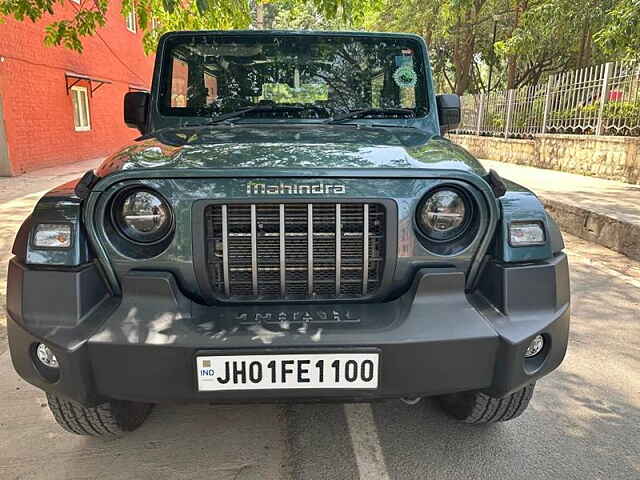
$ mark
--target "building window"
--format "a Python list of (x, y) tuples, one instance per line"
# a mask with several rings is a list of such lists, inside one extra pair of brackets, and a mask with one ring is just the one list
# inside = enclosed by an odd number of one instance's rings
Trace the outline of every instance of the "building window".
[(136, 33), (137, 28), (136, 15), (134, 9), (127, 14), (126, 19), (126, 25), (128, 30), (134, 33)]
[(74, 86), (70, 88), (72, 101), (75, 131), (88, 131), (91, 129), (90, 122), (90, 116), (88, 96), (88, 92), (86, 87), (78, 86)]

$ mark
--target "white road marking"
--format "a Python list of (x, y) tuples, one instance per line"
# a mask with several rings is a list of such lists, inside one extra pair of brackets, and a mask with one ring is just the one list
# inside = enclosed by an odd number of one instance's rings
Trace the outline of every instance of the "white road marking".
[(354, 452), (359, 473), (360, 480), (390, 480), (387, 470), (372, 410), (369, 404), (364, 403), (362, 404), (345, 404), (344, 407)]

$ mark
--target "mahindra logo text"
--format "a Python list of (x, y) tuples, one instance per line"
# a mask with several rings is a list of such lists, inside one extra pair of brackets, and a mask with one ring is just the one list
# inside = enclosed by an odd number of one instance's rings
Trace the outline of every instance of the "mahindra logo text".
[(317, 195), (340, 194), (346, 194), (346, 189), (345, 185), (335, 184), (327, 184), (323, 183), (307, 185), (286, 184), (282, 183), (278, 184), (252, 183), (248, 183), (246, 189), (247, 195)]

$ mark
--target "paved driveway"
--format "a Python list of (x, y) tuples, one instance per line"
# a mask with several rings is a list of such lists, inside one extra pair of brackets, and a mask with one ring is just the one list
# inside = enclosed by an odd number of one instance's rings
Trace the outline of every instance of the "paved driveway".
[[(610, 251), (568, 236), (572, 275), (573, 313), (570, 349), (561, 368), (539, 383), (529, 411), (513, 422), (482, 428), (457, 424), (444, 416), (431, 399), (411, 408), (398, 401), (356, 405), (330, 404), (281, 406), (273, 405), (225, 406), (164, 405), (157, 407), (144, 427), (122, 440), (108, 442), (66, 434), (52, 421), (43, 393), (20, 380), (12, 370), (5, 340), (0, 338), (0, 478), (5, 479), (159, 479), (164, 478), (222, 480), (229, 479), (460, 479), (640, 479), (640, 264)], [(27, 190), (0, 201), (0, 262), (8, 260), (13, 233), (39, 194)], [(4, 294), (5, 265), (0, 265), (0, 288)]]

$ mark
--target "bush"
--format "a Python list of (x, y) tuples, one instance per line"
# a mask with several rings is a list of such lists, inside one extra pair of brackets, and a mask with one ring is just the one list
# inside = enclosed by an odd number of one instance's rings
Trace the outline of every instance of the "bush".
[[(556, 132), (591, 133), (595, 129), (600, 107), (599, 100), (594, 102), (568, 109), (556, 110), (550, 109), (547, 127)], [(604, 135), (625, 135), (640, 133), (640, 100), (636, 101), (610, 101), (605, 105), (603, 114), (604, 120)], [(530, 104), (519, 103), (517, 97), (511, 120), (511, 133), (523, 132), (526, 127), (542, 127), (545, 101), (544, 97), (538, 97)], [(485, 111), (484, 130), (492, 132), (504, 131), (506, 119), (506, 111)]]
[[(605, 105), (603, 115), (608, 123), (624, 123), (626, 119), (626, 122), (633, 126), (633, 121), (640, 125), (640, 102), (610, 102)], [(597, 118), (600, 106), (599, 103), (592, 103), (588, 105), (552, 112), (550, 116), (551, 120), (568, 121), (585, 118)]]

